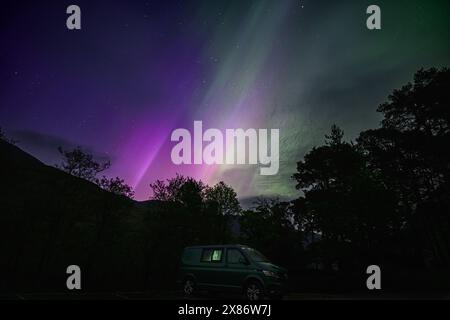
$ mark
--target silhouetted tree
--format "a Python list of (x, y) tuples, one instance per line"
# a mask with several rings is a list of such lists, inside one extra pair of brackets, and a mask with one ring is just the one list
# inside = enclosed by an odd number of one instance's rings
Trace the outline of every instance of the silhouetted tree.
[(222, 181), (211, 187), (206, 185), (202, 182), (189, 177), (185, 177), (181, 175), (177, 174), (176, 177), (169, 179), (165, 182), (157, 179), (155, 182), (150, 184), (153, 193), (152, 198), (156, 200), (167, 201), (173, 201), (182, 203), (186, 205), (194, 206), (194, 205), (198, 207), (202, 202), (215, 202), (217, 208), (221, 214), (228, 215), (235, 215), (240, 213), (241, 209), (236, 193), (233, 189)]
[(85, 179), (92, 182), (96, 182), (96, 175), (110, 167), (110, 161), (108, 161), (101, 163), (98, 162), (93, 159), (93, 155), (83, 151), (80, 147), (74, 149), (69, 151), (68, 150), (64, 150), (59, 146), (58, 150), (63, 157), (61, 164), (57, 166), (57, 167), (74, 176)]
[[(190, 177), (186, 177), (177, 174), (177, 176), (166, 181), (166, 182), (158, 180), (150, 185), (153, 192), (153, 199), (169, 202), (174, 202), (183, 208), (184, 215), (189, 216), (191, 223), (187, 229), (190, 234), (191, 243), (207, 242), (223, 242), (230, 237), (230, 233), (227, 218), (222, 212), (222, 208), (232, 208), (236, 199), (231, 196), (234, 191), (228, 189), (226, 185), (220, 184), (211, 188), (203, 183)], [(214, 200), (213, 196), (223, 195), (224, 193), (227, 197), (220, 198), (221, 202)], [(215, 192), (211, 194), (209, 190), (214, 190)], [(230, 203), (225, 202), (225, 200), (230, 201)]]
[(335, 124), (333, 124), (331, 128), (331, 132), (329, 135), (325, 135), (325, 144), (329, 145), (330, 146), (337, 146), (342, 144), (343, 143), (344, 131)]
[(397, 196), (404, 222), (405, 232), (409, 232), (412, 246), (421, 252), (426, 261), (431, 252), (432, 263), (439, 265), (450, 265), (450, 200), (450, 130), (450, 70), (446, 68), (440, 70), (432, 68), (427, 70), (420, 70), (415, 74), (413, 83), (409, 83), (398, 90), (394, 90), (387, 102), (379, 106), (378, 111), (385, 115), (380, 129), (363, 131), (358, 139), (358, 143), (368, 157), (371, 170), (379, 175), (385, 184)]
[(256, 202), (256, 208), (243, 211), (241, 216), (239, 217), (241, 236), (239, 240), (240, 242), (251, 246), (261, 251), (272, 261), (290, 268), (298, 268), (305, 261), (301, 261), (303, 248), (302, 245), (303, 240), (301, 231), (296, 225), (291, 210), (291, 204), (288, 202), (282, 202), (277, 199), (269, 199), (259, 198)]
[(395, 224), (395, 199), (380, 181), (376, 179), (367, 168), (364, 154), (354, 144), (343, 141), (343, 131), (336, 126), (332, 126), (331, 135), (327, 135), (324, 146), (316, 147), (306, 154), (303, 161), (297, 163), (297, 172), (293, 176), (297, 183), (297, 188), (305, 195), (294, 203), (295, 219), (304, 231), (309, 233), (313, 239), (316, 231), (320, 236), (320, 249), (323, 261), (328, 266), (337, 263), (341, 267), (364, 262), (359, 259), (365, 256), (378, 257), (392, 233), (392, 229)]
[(212, 187), (207, 187), (205, 190), (205, 199), (208, 201), (216, 202), (222, 214), (227, 215), (236, 215), (240, 214), (241, 210), (242, 210), (238, 201), (236, 192), (229, 186), (222, 181), (221, 181)]
[[(188, 183), (195, 189), (198, 196), (202, 198), (202, 193), (205, 186), (201, 181), (195, 181), (194, 179), (182, 176), (183, 175), (176, 174), (176, 177), (168, 179), (166, 182), (161, 180), (157, 180), (153, 183), (150, 183), (150, 187), (152, 190), (152, 199), (164, 201), (174, 201), (183, 202), (182, 198), (187, 195), (183, 195), (183, 186)], [(186, 193), (188, 188), (185, 188), (184, 192)]]
[(0, 126), (0, 140), (1, 140), (5, 141), (11, 144), (16, 144), (17, 142), (17, 141), (8, 137), (2, 129)]
[(133, 198), (134, 196), (134, 192), (132, 188), (128, 185), (126, 184), (124, 180), (119, 178), (120, 177), (112, 178), (108, 178), (104, 176), (100, 179), (97, 179), (96, 182), (101, 188), (108, 191), (118, 195), (122, 195), (127, 197), (129, 198)]

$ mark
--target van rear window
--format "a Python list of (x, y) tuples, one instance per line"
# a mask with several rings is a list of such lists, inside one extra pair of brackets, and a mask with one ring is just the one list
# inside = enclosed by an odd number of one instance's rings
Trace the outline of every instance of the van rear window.
[(202, 262), (220, 262), (222, 261), (222, 257), (223, 249), (204, 249), (202, 254), (201, 261)]

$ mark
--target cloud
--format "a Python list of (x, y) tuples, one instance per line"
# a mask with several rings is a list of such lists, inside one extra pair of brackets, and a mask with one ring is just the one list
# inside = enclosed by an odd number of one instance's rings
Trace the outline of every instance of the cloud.
[(17, 144), (20, 148), (29, 153), (48, 165), (55, 165), (61, 161), (61, 156), (58, 150), (58, 146), (66, 150), (70, 150), (79, 146), (84, 151), (94, 155), (94, 158), (101, 162), (111, 160), (111, 157), (105, 154), (99, 153), (88, 146), (81, 145), (66, 139), (43, 133), (30, 130), (18, 130), (11, 133), (12, 138), (17, 141)]

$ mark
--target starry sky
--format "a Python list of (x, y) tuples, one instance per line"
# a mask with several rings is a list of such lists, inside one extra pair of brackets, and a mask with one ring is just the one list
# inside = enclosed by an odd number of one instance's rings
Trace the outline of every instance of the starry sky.
[[(380, 117), (376, 110), (392, 90), (411, 80), (415, 71), (422, 67), (450, 66), (450, 2), (417, 0), (389, 1), (228, 0), (186, 1), (17, 1), (2, 4), (0, 16), (0, 126), (23, 149), (49, 165), (59, 163), (58, 145), (68, 149), (80, 146), (101, 160), (110, 159), (113, 165), (106, 173), (110, 177), (119, 176), (135, 189), (137, 200), (147, 200), (151, 194), (149, 182), (172, 177), (177, 173), (194, 177), (211, 185), (222, 180), (233, 187), (242, 201), (258, 196), (293, 197), (298, 194), (290, 177), (295, 171), (296, 164), (314, 145), (320, 145), (333, 123), (345, 130), (347, 140), (354, 139), (360, 131), (379, 126)], [(280, 128), (280, 170), (276, 176), (260, 176), (258, 165), (173, 165), (169, 156), (174, 143), (170, 141), (171, 132), (177, 128), (193, 129), (193, 120), (202, 120), (204, 128)], [(81, 7), (82, 30), (70, 31), (66, 28), (66, 8), (73, 3)], [(371, 3), (381, 7), (382, 30), (371, 31), (366, 28), (366, 9)]]

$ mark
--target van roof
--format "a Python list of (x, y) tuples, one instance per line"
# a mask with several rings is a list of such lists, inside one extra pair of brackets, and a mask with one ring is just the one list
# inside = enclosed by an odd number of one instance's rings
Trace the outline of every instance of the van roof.
[(224, 248), (248, 248), (248, 246), (239, 244), (219, 244), (215, 245), (201, 245), (189, 246), (185, 247), (185, 249), (196, 248), (215, 248), (219, 247)]

